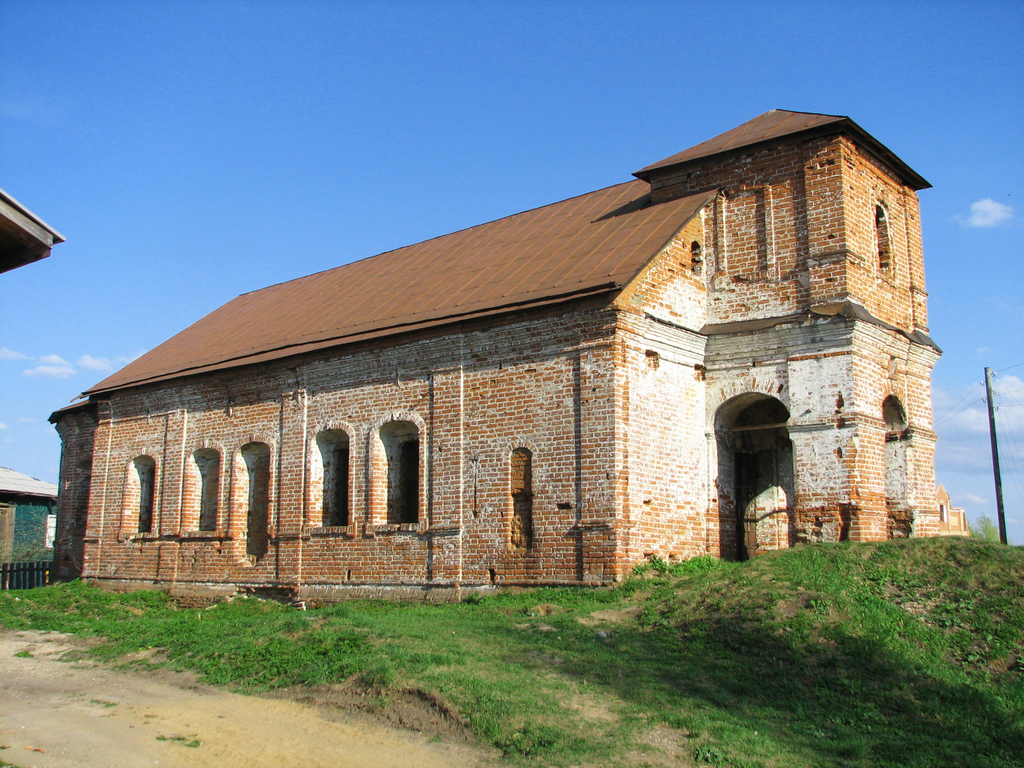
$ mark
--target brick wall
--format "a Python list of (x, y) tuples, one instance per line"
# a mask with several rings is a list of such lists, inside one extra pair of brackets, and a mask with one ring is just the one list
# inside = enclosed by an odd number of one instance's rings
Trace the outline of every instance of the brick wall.
[(54, 577), (64, 579), (77, 578), (82, 572), (93, 464), (94, 434), (96, 426), (95, 407), (90, 404), (70, 412), (63, 413), (55, 425), (62, 439), (62, 451), (58, 500), (58, 518), (54, 549)]
[[(236, 585), (289, 590), (312, 599), (449, 586), (614, 582), (643, 557), (744, 556), (805, 541), (880, 538), (937, 533), (929, 380), (938, 353), (915, 333), (927, 330), (917, 195), (844, 137), (819, 137), (723, 160), (653, 182), (654, 202), (715, 187), (721, 191), (619, 294), (268, 364), (120, 392), (57, 419), (64, 443), (59, 556), (65, 571), (116, 584)], [(153, 527), (140, 531), (140, 459), (153, 467)], [(897, 399), (906, 423), (895, 431), (882, 415), (886, 398)], [(871, 315), (837, 311), (838, 301), (859, 303)], [(345, 524), (332, 524), (331, 505), (347, 504)], [(520, 463), (529, 457), (528, 488)]]
[[(574, 307), (572, 311), (372, 348), (350, 350), (348, 354), (226, 374), (113, 396), (102, 404), (94, 436), (95, 466), (85, 547), (85, 576), (98, 579), (257, 584), (437, 584), (542, 581), (603, 581), (616, 572), (616, 553), (608, 543), (615, 510), (613, 474), (614, 385), (611, 314), (592, 307)], [(399, 421), (419, 431), (419, 518), (415, 524), (387, 522), (388, 475), (380, 428)], [(350, 524), (341, 528), (323, 526), (323, 467), (316, 436), (332, 429), (348, 435)], [(249, 493), (244, 446), (265, 444), (270, 456), (268, 552), (260, 557), (247, 552)], [(513, 450), (522, 446), (532, 451), (533, 541), (526, 549), (511, 546), (512, 500), (509, 472)], [(200, 488), (196, 450), (220, 455), (217, 525), (213, 531), (199, 531)], [(135, 459), (151, 457), (155, 470), (152, 532), (139, 532), (139, 493)], [(67, 440), (89, 441), (77, 422), (63, 420)], [(63, 472), (74, 474), (70, 453)]]

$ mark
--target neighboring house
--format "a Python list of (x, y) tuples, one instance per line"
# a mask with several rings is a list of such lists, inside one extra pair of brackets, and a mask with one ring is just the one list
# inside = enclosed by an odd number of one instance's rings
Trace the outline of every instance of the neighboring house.
[[(52, 556), (57, 490), (56, 486), (0, 466), (0, 562), (8, 562), (13, 558), (47, 559)], [(54, 245), (65, 241), (61, 235), (0, 188), (0, 272), (5, 272), (47, 257)]]
[(950, 495), (941, 483), (936, 490), (936, 498), (938, 506), (939, 519), (938, 524), (938, 535), (949, 536), (971, 536), (964, 508), (952, 507)]
[(0, 188), (0, 272), (5, 272), (25, 265), (49, 256), (53, 246), (64, 241), (64, 237)]
[(57, 496), (57, 486), (0, 466), (0, 563), (22, 560), (47, 560), (53, 556), (54, 536), (56, 528)]
[(940, 352), (928, 336), (918, 191), (929, 184), (848, 117), (775, 110), (635, 173), (637, 179), (240, 296), (87, 391), (87, 399), (51, 416), (63, 440), (58, 571), (118, 586), (152, 583), (284, 589), (302, 598), (323, 599), (396, 588), (616, 582), (644, 557), (685, 558), (706, 554), (739, 560), (806, 541), (870, 540), (938, 534), (929, 377)]

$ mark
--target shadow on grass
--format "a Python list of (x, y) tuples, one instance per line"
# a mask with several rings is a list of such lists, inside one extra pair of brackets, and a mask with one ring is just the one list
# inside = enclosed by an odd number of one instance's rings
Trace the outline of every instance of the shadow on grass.
[(814, 765), (859, 766), (1019, 766), (1024, 764), (1024, 732), (1020, 715), (996, 695), (963, 681), (939, 678), (913, 666), (875, 641), (845, 634), (825, 643), (795, 639), (779, 628), (726, 616), (713, 621), (655, 628), (621, 627), (602, 640), (593, 633), (566, 627), (567, 636), (559, 645), (560, 671), (608, 688), (617, 696), (673, 726), (698, 734), (707, 733), (728, 749), (728, 740), (750, 737), (747, 744), (737, 744), (736, 751), (775, 764), (774, 757), (786, 754)]

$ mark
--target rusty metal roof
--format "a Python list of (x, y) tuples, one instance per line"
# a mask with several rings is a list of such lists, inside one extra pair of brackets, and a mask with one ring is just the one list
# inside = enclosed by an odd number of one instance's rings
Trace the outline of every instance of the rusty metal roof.
[(625, 286), (714, 195), (712, 191), (649, 206), (649, 184), (632, 181), (494, 221), (237, 297), (87, 391), (90, 396), (132, 386), (277, 359), (349, 343), (618, 290)]
[(770, 144), (783, 139), (792, 139), (798, 134), (810, 136), (844, 133), (850, 136), (885, 162), (915, 190), (932, 186), (902, 161), (895, 154), (848, 117), (844, 116), (777, 110), (770, 110), (730, 130), (635, 172), (634, 176), (649, 181), (656, 176), (666, 175), (668, 168), (678, 171), (704, 163), (713, 157), (750, 152), (762, 145)]

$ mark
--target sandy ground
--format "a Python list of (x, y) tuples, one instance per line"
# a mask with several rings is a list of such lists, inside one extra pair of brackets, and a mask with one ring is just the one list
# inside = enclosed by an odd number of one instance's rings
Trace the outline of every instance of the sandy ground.
[(143, 672), (114, 669), (84, 661), (60, 661), (79, 641), (69, 635), (0, 631), (0, 760), (27, 768), (165, 768), (217, 766), (331, 768), (482, 768), (496, 764), (494, 755), (474, 745), (438, 742), (424, 734), (395, 728), (313, 701), (316, 706), (285, 699), (236, 695), (198, 684), (190, 676), (167, 671)]

